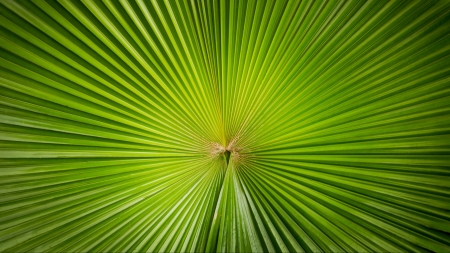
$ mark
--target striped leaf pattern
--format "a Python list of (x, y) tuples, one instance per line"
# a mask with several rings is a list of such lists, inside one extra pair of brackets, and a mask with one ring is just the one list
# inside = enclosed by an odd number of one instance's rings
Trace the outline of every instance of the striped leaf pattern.
[(371, 1), (229, 0), (1, 0), (0, 5), (0, 252), (416, 252), (450, 252), (450, 1)]

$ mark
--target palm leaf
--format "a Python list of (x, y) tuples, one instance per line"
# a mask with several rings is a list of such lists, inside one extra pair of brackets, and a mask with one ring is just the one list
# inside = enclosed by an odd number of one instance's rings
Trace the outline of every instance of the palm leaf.
[(0, 252), (236, 252), (397, 252), (450, 251), (450, 36), (450, 3), (446, 1), (326, 1), (248, 0), (244, 1), (94, 0), (73, 1), (35, 0), (2, 0), (0, 8)]

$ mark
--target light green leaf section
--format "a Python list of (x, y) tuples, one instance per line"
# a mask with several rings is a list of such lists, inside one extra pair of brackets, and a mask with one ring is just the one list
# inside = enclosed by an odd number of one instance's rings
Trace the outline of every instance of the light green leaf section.
[(73, 0), (0, 0), (0, 252), (430, 252), (450, 252), (450, 1), (356, 1), (242, 0)]

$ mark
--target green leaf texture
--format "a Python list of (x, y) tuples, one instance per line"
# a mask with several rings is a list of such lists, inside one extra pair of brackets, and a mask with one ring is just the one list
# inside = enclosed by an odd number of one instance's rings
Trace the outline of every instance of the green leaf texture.
[(0, 0), (0, 252), (430, 252), (450, 252), (450, 1), (400, 1), (207, 0)]

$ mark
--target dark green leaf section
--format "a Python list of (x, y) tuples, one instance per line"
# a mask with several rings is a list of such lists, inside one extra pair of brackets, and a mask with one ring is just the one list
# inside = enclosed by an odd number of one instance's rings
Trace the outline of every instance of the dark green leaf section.
[(214, 0), (210, 1), (128, 0), (1, 0), (0, 5), (0, 252), (367, 252), (450, 252), (450, 1), (368, 1)]

